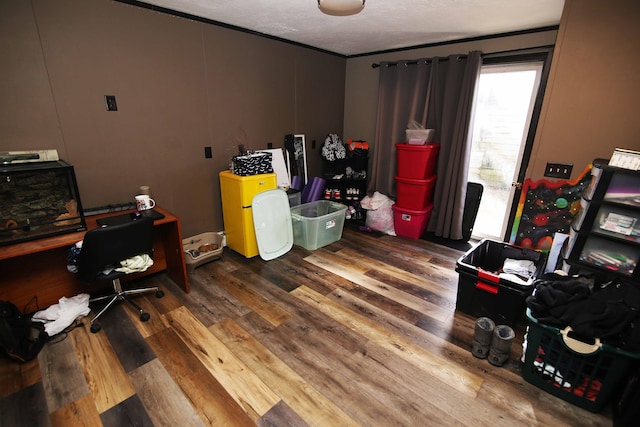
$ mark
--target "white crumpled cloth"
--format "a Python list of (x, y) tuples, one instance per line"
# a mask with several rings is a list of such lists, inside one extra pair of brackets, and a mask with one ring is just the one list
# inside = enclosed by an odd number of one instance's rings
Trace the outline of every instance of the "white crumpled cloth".
[(121, 272), (128, 274), (136, 272), (141, 272), (146, 271), (149, 267), (153, 265), (153, 261), (151, 257), (146, 254), (138, 255), (128, 259), (120, 261), (121, 267), (115, 269), (116, 271)]
[(72, 324), (77, 318), (88, 315), (90, 311), (89, 304), (89, 294), (83, 293), (70, 298), (64, 297), (60, 298), (59, 303), (52, 305), (46, 309), (36, 312), (32, 317), (32, 321), (44, 323), (45, 332), (50, 336), (56, 335)]
[(502, 279), (507, 280), (520, 285), (529, 286), (533, 284), (533, 275), (536, 271), (536, 267), (534, 262), (530, 260), (518, 260), (506, 258), (503, 265), (502, 271), (504, 271), (498, 275)]
[(518, 260), (507, 258), (504, 262), (502, 271), (505, 273), (515, 274), (526, 278), (530, 278), (534, 274), (536, 270), (536, 266), (532, 260)]

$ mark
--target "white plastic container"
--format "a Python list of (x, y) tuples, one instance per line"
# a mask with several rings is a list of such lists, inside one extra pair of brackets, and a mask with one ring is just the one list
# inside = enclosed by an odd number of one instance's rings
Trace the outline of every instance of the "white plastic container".
[(294, 244), (301, 246), (308, 250), (314, 250), (335, 242), (341, 239), (346, 213), (347, 206), (336, 202), (324, 200), (319, 200), (313, 202), (291, 207), (291, 215), (293, 227)]

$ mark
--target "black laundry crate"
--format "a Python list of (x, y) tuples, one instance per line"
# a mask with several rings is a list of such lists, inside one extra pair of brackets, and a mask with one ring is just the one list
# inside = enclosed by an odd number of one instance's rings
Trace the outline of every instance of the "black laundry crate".
[(484, 239), (458, 259), (456, 266), (456, 270), (459, 274), (456, 309), (476, 317), (489, 317), (497, 324), (515, 325), (524, 316), (525, 308), (525, 300), (533, 291), (532, 280), (526, 285), (499, 277), (496, 272), (501, 269), (506, 259), (527, 260), (533, 261), (536, 268), (533, 279), (543, 274), (546, 261), (546, 254), (529, 249), (517, 247), (504, 242), (499, 242), (488, 239)]
[(592, 412), (599, 412), (622, 386), (626, 377), (632, 372), (632, 368), (639, 358), (640, 354), (626, 352), (595, 339), (586, 339), (573, 336), (569, 328), (561, 329), (538, 322), (527, 308), (526, 315), (528, 322), (526, 342), (525, 360), (522, 371), (523, 378), (528, 382), (553, 395)]

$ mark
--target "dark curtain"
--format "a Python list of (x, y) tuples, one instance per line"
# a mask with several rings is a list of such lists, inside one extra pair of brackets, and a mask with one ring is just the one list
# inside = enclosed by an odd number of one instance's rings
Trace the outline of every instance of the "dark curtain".
[(440, 144), (433, 208), (428, 227), (437, 236), (458, 240), (462, 238), (462, 221), (466, 191), (467, 173), (471, 141), (470, 127), (474, 95), (482, 61), (481, 52), (475, 50), (467, 55), (452, 55), (446, 58), (433, 58), (380, 64), (379, 90), (375, 142), (373, 149), (372, 168), (368, 192), (378, 191), (395, 199), (395, 179), (397, 168), (395, 143), (406, 141), (405, 131), (409, 121), (416, 120), (427, 128), (435, 129), (435, 142)]

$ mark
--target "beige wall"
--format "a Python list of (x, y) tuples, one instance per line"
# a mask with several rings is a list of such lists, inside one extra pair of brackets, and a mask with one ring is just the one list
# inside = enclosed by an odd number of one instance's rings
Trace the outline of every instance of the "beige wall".
[(638, 114), (638, 104), (640, 97), (640, 2), (629, 0), (617, 0), (604, 2), (599, 0), (566, 0), (550, 76), (529, 170), (529, 175), (535, 178), (542, 177), (546, 161), (574, 163), (574, 178), (595, 158), (609, 158), (616, 147), (640, 150), (640, 120)]
[[(3, 0), (0, 4), (0, 94), (0, 151), (56, 148), (62, 158), (74, 165), (83, 205), (91, 207), (131, 201), (140, 185), (149, 185), (157, 203), (181, 217), (184, 236), (223, 228), (217, 172), (226, 169), (240, 142), (250, 149), (264, 149), (269, 141), (276, 147), (282, 147), (285, 133), (306, 134), (310, 177), (321, 173), (320, 145), (327, 133), (342, 130), (343, 120), (345, 59), (335, 56), (224, 28), (175, 17), (108, 0), (32, 0)], [(103, 95), (116, 95), (119, 111), (106, 112)], [(212, 146), (213, 159), (204, 159), (204, 146)], [(313, 138), (318, 141), (316, 150), (310, 149)]]

